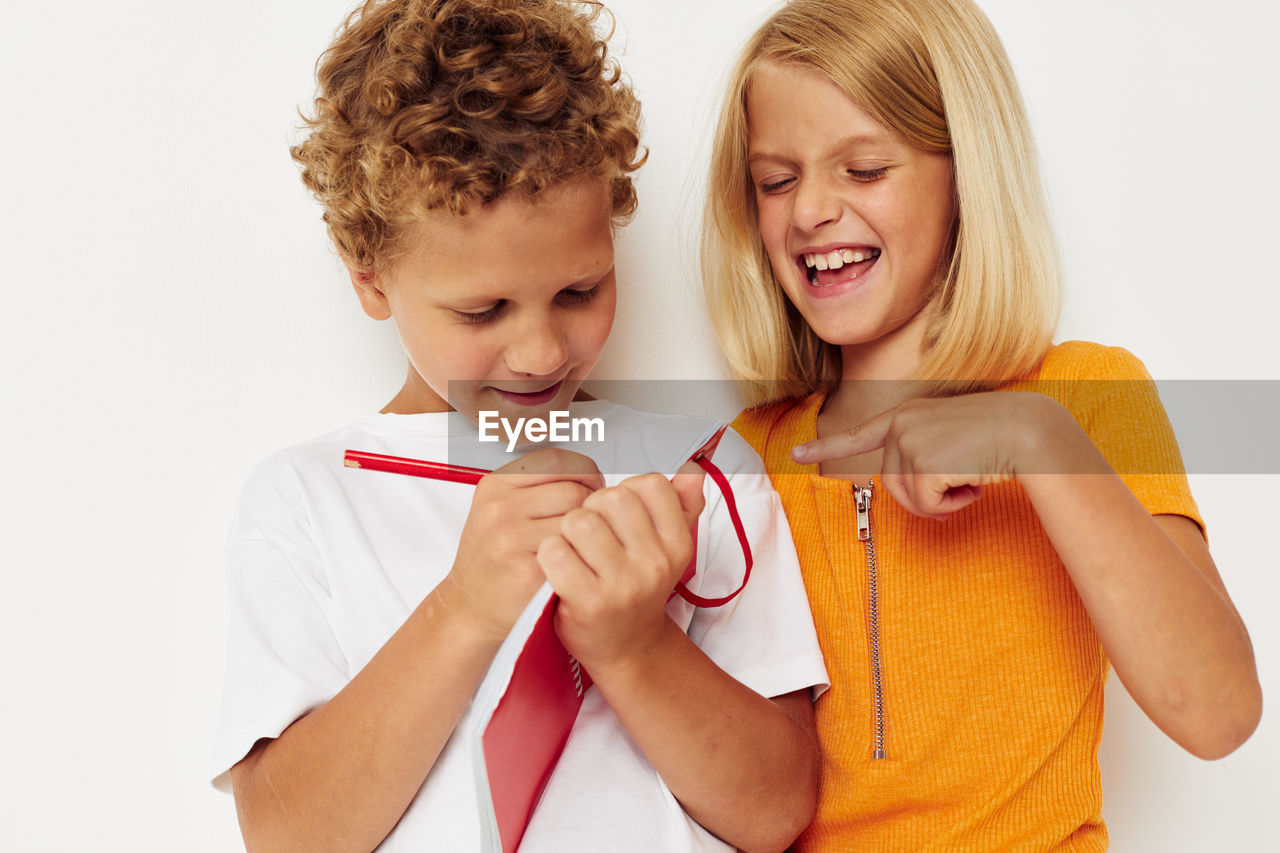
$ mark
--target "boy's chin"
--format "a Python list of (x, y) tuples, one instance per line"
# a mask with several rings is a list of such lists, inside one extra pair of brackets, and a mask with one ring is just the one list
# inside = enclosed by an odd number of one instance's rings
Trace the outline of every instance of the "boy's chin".
[(532, 394), (504, 393), (495, 389), (488, 389), (465, 403), (460, 402), (454, 407), (478, 427), (482, 418), (493, 419), (504, 419), (513, 425), (521, 419), (527, 421), (549, 421), (554, 412), (566, 412), (574, 399), (591, 399), (577, 394), (579, 383), (574, 383), (570, 388), (567, 379), (561, 387), (556, 389), (554, 394)]

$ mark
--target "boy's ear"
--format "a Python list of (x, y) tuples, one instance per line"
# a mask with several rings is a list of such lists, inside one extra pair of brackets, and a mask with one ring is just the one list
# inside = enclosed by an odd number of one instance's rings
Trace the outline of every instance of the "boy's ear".
[(356, 294), (365, 313), (372, 318), (380, 321), (388, 319), (391, 315), (389, 303), (381, 282), (375, 273), (343, 259)]

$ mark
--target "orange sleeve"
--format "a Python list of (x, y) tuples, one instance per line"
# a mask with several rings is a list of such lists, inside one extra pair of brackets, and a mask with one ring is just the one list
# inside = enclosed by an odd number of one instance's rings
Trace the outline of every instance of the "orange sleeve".
[(1093, 345), (1080, 351), (1066, 396), (1066, 405), (1119, 476), (1152, 514), (1175, 514), (1191, 518), (1204, 533), (1205, 525), (1192, 496), (1174, 430), (1159, 396), (1156, 385), (1140, 359), (1122, 348)]

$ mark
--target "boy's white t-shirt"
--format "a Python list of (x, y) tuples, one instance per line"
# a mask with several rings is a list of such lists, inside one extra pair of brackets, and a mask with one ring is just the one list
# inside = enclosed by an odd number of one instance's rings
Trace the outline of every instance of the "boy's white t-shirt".
[[(457, 413), (374, 416), (328, 435), (279, 452), (260, 465), (248, 482), (226, 548), (231, 619), (226, 680), (214, 758), (217, 788), (229, 790), (228, 770), (261, 738), (275, 738), (294, 721), (334, 696), (363, 667), (450, 569), (475, 487), (343, 466), (345, 449), (492, 468), (511, 461), (504, 442), (479, 444), (475, 426)], [(696, 608), (676, 596), (666, 612), (726, 672), (767, 698), (806, 688), (820, 692), (828, 683), (786, 518), (757, 454), (730, 429), (712, 458), (729, 479), (755, 558), (750, 581), (740, 595), (720, 608)], [(590, 690), (521, 845), (521, 853), (561, 853), (566, 850), (654, 851), (733, 850), (687, 816), (596, 689)], [(673, 473), (714, 424), (704, 419), (646, 413), (602, 401), (573, 403), (572, 416), (604, 419), (605, 442), (556, 444), (592, 456), (610, 486), (637, 472)], [(422, 788), (379, 851), (471, 851), (479, 849), (480, 830), (471, 757), (460, 735), (449, 740)], [(689, 588), (707, 598), (736, 590), (744, 569), (742, 552), (718, 488), (706, 478), (707, 506), (698, 524), (697, 573)]]

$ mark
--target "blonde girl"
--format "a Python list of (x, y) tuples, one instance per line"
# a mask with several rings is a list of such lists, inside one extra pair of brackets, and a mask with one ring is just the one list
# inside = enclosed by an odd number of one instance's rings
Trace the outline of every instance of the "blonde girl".
[(1008, 61), (987, 19), (969, 0), (794, 0), (773, 15), (748, 42), (730, 82), (715, 139), (704, 230), (704, 282), (722, 346), (755, 406), (734, 424), (766, 460), (791, 524), (833, 685), (815, 707), (824, 755), (818, 817), (797, 844), (797, 850), (1105, 850), (1098, 762), (1105, 680), (1111, 667), (1152, 721), (1185, 749), (1207, 759), (1228, 754), (1246, 739), (1259, 721), (1261, 699), (1251, 644), (1211, 558), (1166, 415), (1141, 362), (1122, 349), (1081, 342), (1052, 345), (1060, 278), (1028, 124)]

